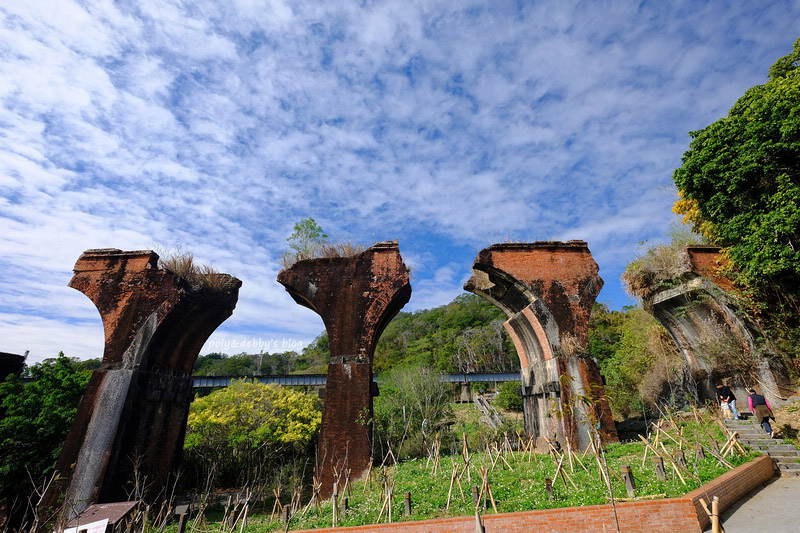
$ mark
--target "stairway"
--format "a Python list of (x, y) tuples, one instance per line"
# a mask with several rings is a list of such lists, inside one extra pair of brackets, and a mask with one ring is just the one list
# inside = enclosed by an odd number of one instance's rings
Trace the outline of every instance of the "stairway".
[(481, 420), (486, 423), (496, 431), (504, 422), (503, 418), (489, 403), (482, 395), (473, 396), (473, 402), (476, 407), (483, 415)]
[(773, 438), (769, 438), (763, 429), (753, 418), (746, 420), (735, 420), (729, 419), (724, 421), (725, 426), (732, 432), (738, 432), (739, 442), (761, 453), (772, 457), (777, 469), (782, 476), (791, 476), (800, 477), (800, 450), (790, 444), (783, 444), (781, 440)]

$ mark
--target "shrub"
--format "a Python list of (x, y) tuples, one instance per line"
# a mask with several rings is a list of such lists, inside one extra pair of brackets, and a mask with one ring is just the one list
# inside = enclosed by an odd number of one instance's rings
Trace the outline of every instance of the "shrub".
[(267, 469), (295, 456), (306, 453), (319, 432), (321, 421), (320, 401), (312, 396), (279, 386), (235, 380), (230, 386), (194, 400), (191, 404), (184, 447), (191, 462), (198, 466), (205, 478), (217, 477), (223, 483), (242, 483), (257, 478)]
[(500, 385), (498, 395), (494, 401), (495, 404), (501, 408), (506, 410), (520, 412), (523, 410), (523, 401), (519, 391), (520, 386), (519, 382), (514, 381), (510, 382), (505, 382)]

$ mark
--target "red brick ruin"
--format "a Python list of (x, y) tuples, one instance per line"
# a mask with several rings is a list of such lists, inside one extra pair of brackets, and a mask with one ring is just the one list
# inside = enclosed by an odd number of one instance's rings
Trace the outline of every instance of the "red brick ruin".
[(20, 375), (24, 369), (26, 357), (22, 355), (13, 354), (4, 352), (0, 352), (0, 382), (4, 381), (10, 374)]
[[(528, 435), (569, 440), (573, 447), (583, 449), (589, 444), (591, 428), (599, 423), (601, 436), (607, 441), (617, 441), (615, 425), (605, 396), (602, 380), (597, 364), (587, 353), (588, 322), (593, 304), (604, 283), (585, 241), (574, 241), (495, 244), (481, 251), (473, 264), (473, 275), (463, 288), (489, 300), (505, 312), (509, 318), (504, 324), (516, 347), (520, 360), (525, 430)], [(577, 396), (598, 399), (592, 406), (577, 400)]]
[(65, 512), (67, 519), (76, 516), (90, 504), (128, 500), (127, 489), (135, 473), (146, 482), (148, 491), (155, 495), (162, 489), (181, 454), (192, 393), (191, 373), (200, 349), (216, 328), (231, 315), (238, 299), (239, 280), (226, 274), (210, 275), (211, 287), (191, 282), (168, 270), (158, 268), (158, 255), (152, 251), (122, 251), (115, 249), (86, 250), (77, 261), (70, 285), (90, 298), (100, 312), (105, 332), (105, 347), (101, 368), (93, 373), (57, 463), (58, 472), (69, 477), (69, 485), (56, 487), (47, 497), (53, 505), (65, 491)]
[(321, 431), (317, 454), (317, 477), (322, 486), (321, 494), (325, 498), (333, 492), (334, 470), (341, 475), (340, 484), (345, 482), (344, 474), (348, 468), (353, 479), (360, 477), (367, 469), (371, 458), (371, 424), (374, 396), (378, 392), (372, 381), (372, 362), (376, 344), (385, 327), (410, 299), (409, 272), (400, 255), (397, 241), (380, 242), (356, 256), (301, 260), (279, 273), (278, 279), (296, 302), (318, 313), (322, 319), (329, 337), (331, 358), (328, 370)]
[[(734, 289), (732, 282), (720, 273), (720, 262), (725, 260), (716, 246), (692, 245), (682, 250), (685, 271), (674, 286), (654, 292), (643, 299), (644, 307), (666, 328), (681, 352), (691, 375), (688, 385), (696, 388), (700, 399), (716, 399), (715, 383), (733, 377), (727, 363), (736, 358), (754, 361), (750, 366), (750, 384), (732, 378), (730, 385), (740, 398), (748, 395), (744, 387), (756, 386), (771, 403), (779, 404), (793, 394), (793, 388), (787, 377), (789, 374), (780, 356), (770, 352), (770, 345), (758, 340), (767, 338), (766, 334), (754, 323), (743, 316), (728, 293)], [(711, 356), (718, 351), (718, 360)]]

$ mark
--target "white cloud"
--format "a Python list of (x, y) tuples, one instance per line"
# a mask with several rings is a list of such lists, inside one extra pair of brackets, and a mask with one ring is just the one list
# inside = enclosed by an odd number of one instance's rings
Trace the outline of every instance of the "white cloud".
[[(441, 305), (459, 293), (477, 250), (498, 240), (587, 239), (607, 284), (601, 299), (627, 303), (617, 278), (639, 241), (658, 238), (671, 220), (674, 195), (670, 177), (689, 141), (687, 133), (721, 116), (750, 85), (763, 82), (770, 63), (791, 49), (800, 8), (790, 3), (729, 5), (725, 2), (630, 5), (626, 4), (390, 2), (357, 5), (269, 1), (199, 2), (142, 1), (126, 3), (60, 1), (53, 3), (22, 2), (0, 7), (0, 129), (0, 266), (15, 277), (0, 281), (5, 352), (32, 349), (36, 358), (61, 350), (85, 354), (102, 349), (86, 321), (100, 322), (83, 296), (66, 287), (72, 265), (84, 248), (140, 249), (157, 244), (178, 244), (244, 280), (238, 307), (212, 339), (248, 338), (311, 340), (322, 330), (320, 318), (294, 303), (275, 281), (278, 260), (295, 220), (312, 215), (334, 236), (365, 242), (399, 237), (403, 254), (415, 267), (411, 309)], [(45, 333), (34, 343), (30, 340), (37, 326)]]

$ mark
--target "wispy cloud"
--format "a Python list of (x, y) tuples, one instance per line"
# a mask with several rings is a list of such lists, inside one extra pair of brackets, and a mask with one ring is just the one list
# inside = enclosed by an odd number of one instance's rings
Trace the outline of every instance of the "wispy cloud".
[(642, 240), (658, 239), (673, 218), (669, 210), (675, 197), (670, 178), (688, 144), (688, 133), (720, 117), (748, 87), (764, 81), (769, 64), (792, 48), (800, 7), (796, 2), (749, 3), (499, 2), (367, 2), (361, 5), (268, 1), (192, 2), (55, 2), (18, 2), (0, 7), (0, 269), (0, 326), (6, 351), (32, 350), (34, 361), (63, 349), (72, 356), (100, 356), (103, 330), (88, 300), (66, 287), (72, 265), (85, 248), (106, 247), (129, 249), (178, 244), (244, 281), (236, 311), (211, 339), (257, 338), (310, 342), (322, 329), (321, 319), (294, 303), (274, 280), (293, 222), (313, 215), (332, 236), (363, 242), (399, 238), (402, 252), (415, 266), (411, 310), (443, 304), (458, 293), (477, 250), (498, 240), (587, 239), (607, 284), (600, 298), (616, 307), (628, 303), (617, 277)]

